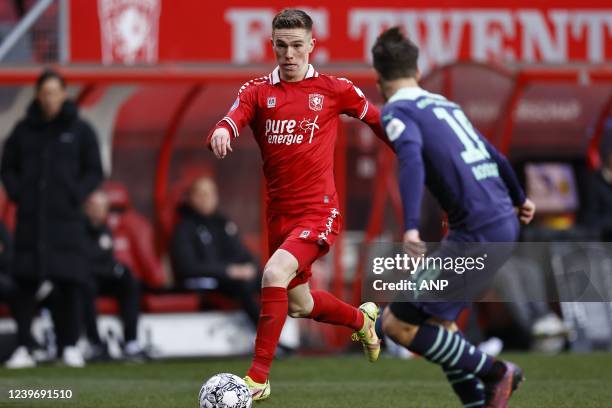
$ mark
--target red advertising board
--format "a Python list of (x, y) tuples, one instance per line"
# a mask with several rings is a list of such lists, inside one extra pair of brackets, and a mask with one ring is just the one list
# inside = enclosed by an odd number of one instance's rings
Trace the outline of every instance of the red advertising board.
[(94, 62), (127, 64), (166, 62), (214, 62), (243, 64), (270, 61), (272, 57), (269, 41), (271, 20), (275, 13), (289, 5), (306, 9), (315, 21), (314, 34), (318, 44), (313, 56), (315, 62), (361, 62), (369, 60), (369, 50), (376, 36), (386, 27), (400, 25), (420, 45), (422, 69), (462, 59), (519, 63), (550, 63), (587, 62), (595, 64), (610, 63), (612, 59), (612, 4), (604, 0), (587, 3), (576, 0), (564, 1), (518, 0), (511, 6), (491, 6), (489, 1), (448, 1), (440, 0), (408, 2), (396, 0), (370, 1), (361, 0), (305, 1), (294, 5), (276, 0), (229, 0), (222, 2), (191, 0), (72, 0), (70, 13), (71, 43), (71, 61), (76, 62)]

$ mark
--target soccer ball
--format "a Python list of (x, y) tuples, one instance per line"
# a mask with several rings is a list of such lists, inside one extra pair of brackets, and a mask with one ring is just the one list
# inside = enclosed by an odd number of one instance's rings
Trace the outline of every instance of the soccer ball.
[(252, 403), (252, 397), (246, 383), (239, 377), (235, 375), (227, 373), (221, 373), (215, 375), (206, 381), (206, 382), (201, 388), (199, 394), (199, 404), (200, 408), (250, 408)]

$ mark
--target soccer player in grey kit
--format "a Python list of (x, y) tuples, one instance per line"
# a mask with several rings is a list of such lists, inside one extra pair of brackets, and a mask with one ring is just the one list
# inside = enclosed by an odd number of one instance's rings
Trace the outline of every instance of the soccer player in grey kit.
[[(374, 66), (378, 75), (379, 86), (386, 103), (381, 113), (383, 125), (399, 160), (399, 185), (403, 201), (404, 231), (403, 242), (409, 248), (423, 248), (419, 233), (419, 216), (424, 185), (428, 188), (448, 214), (450, 231), (437, 252), (442, 253), (456, 243), (514, 242), (518, 239), (519, 221), (526, 224), (531, 221), (535, 212), (535, 206), (525, 195), (507, 159), (488, 143), (471, 124), (459, 105), (441, 96), (427, 92), (418, 86), (419, 72), (417, 67), (418, 49), (396, 26), (381, 34), (372, 49)], [(523, 379), (522, 370), (512, 363), (498, 360), (481, 352), (464, 338), (454, 322), (462, 310), (470, 304), (465, 301), (443, 301), (429, 302), (412, 300), (408, 302), (392, 302), (383, 314), (382, 329), (390, 338), (430, 361), (441, 366), (454, 390), (466, 408), (481, 407), (506, 407), (508, 399)], [(488, 274), (500, 267), (510, 254), (510, 250), (495, 257), (495, 266), (488, 268)], [(514, 207), (518, 208), (518, 218)]]

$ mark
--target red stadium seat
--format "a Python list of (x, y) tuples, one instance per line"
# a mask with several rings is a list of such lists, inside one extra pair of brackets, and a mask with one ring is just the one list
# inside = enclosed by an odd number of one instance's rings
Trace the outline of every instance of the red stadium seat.
[(235, 299), (229, 297), (220, 292), (212, 290), (205, 293), (202, 298), (202, 308), (209, 310), (236, 310), (241, 308), (240, 303)]
[(189, 312), (198, 311), (200, 308), (200, 296), (195, 293), (183, 293), (179, 294), (151, 295), (144, 295), (143, 301), (145, 310), (152, 313), (160, 313)]
[[(194, 312), (200, 310), (200, 295), (193, 293), (182, 293), (180, 294), (145, 294), (142, 299), (141, 304), (144, 311), (151, 313), (169, 313)], [(98, 314), (115, 315), (119, 314), (119, 304), (116, 299), (108, 297), (100, 297), (96, 299), (96, 307)], [(0, 305), (0, 316), (2, 316), (2, 305)]]
[(96, 300), (96, 309), (99, 315), (100, 314), (115, 315), (119, 313), (119, 305), (117, 301), (113, 298), (107, 297), (98, 297)]

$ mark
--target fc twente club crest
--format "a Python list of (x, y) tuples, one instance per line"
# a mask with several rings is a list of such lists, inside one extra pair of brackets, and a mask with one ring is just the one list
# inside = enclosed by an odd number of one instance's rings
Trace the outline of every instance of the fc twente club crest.
[(309, 94), (309, 108), (314, 111), (321, 111), (323, 107), (324, 97), (323, 95), (317, 94)]
[(159, 21), (162, 0), (98, 0), (98, 11), (100, 20), (102, 57), (104, 64), (122, 63), (130, 65), (141, 63), (156, 64), (158, 57)]

